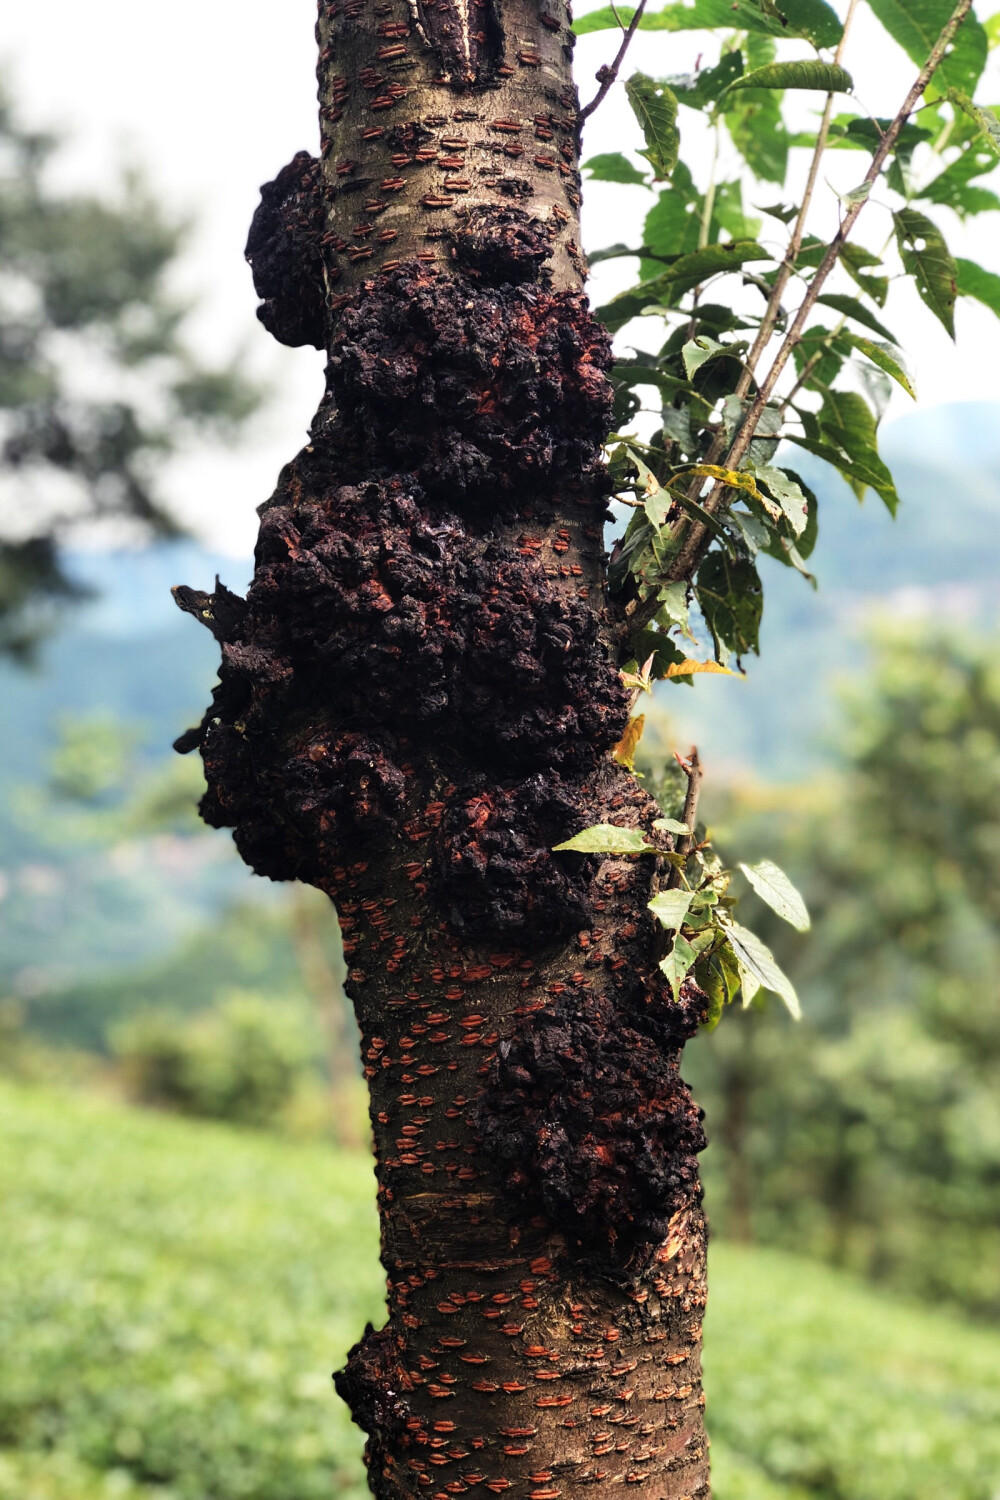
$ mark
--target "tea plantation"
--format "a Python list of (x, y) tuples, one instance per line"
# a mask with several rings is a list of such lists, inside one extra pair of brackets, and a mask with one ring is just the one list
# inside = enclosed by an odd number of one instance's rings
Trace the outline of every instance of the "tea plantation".
[[(331, 1390), (329, 1374), (369, 1319), (378, 1320), (381, 1297), (370, 1163), (325, 1147), (141, 1112), (87, 1095), (64, 1095), (2, 1083), (0, 1109), (0, 1500), (363, 1500), (359, 1437)], [(805, 1260), (717, 1243), (712, 1252), (712, 1294), (705, 1348), (717, 1500), (1000, 1500), (1000, 1333), (899, 1303)]]

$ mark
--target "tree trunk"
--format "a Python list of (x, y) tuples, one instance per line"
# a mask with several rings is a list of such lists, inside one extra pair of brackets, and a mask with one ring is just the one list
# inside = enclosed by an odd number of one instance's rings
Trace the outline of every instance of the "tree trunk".
[(609, 341), (587, 311), (578, 241), (579, 179), (569, 17), (559, 0), (322, 1), (319, 22), (322, 161), (300, 154), (264, 192), (248, 245), (265, 324), (282, 340), (328, 348), (327, 389), (306, 448), (285, 468), (263, 515), (249, 599), (175, 591), (224, 643), (214, 705), (177, 748), (201, 747), (209, 788), (201, 809), (210, 824), (233, 827), (242, 857), (270, 879), (300, 878), (326, 891), (339, 911), (371, 1098), (389, 1321), (357, 1345), (336, 1385), (366, 1432), (370, 1486), (380, 1500), (511, 1493), (512, 1500), (628, 1492), (648, 1500), (709, 1495), (700, 1358), (706, 1239), (695, 1156), (703, 1144), (699, 1113), (677, 1071), (681, 1047), (705, 1014), (705, 996), (689, 981), (675, 1004), (657, 968), (656, 934), (646, 907), (657, 878), (654, 860), (552, 854), (553, 844), (600, 820), (649, 829), (660, 810), (610, 754), (629, 717), (613, 651), (602, 536), (608, 488), (598, 457), (610, 420)]

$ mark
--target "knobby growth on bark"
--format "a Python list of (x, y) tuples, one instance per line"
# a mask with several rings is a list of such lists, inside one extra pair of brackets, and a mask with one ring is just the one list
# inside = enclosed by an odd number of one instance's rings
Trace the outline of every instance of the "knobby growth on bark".
[(696, 1157), (704, 1142), (699, 1113), (677, 1071), (682, 1046), (706, 1014), (706, 996), (688, 979), (676, 1003), (664, 978), (648, 901), (656, 889), (657, 861), (553, 853), (553, 844), (603, 821), (650, 831), (660, 810), (610, 754), (628, 722), (629, 702), (614, 659), (602, 536), (610, 484), (598, 457), (610, 425), (609, 338), (587, 309), (578, 241), (578, 132), (568, 13), (560, 0), (321, 0), (318, 29), (322, 157), (299, 154), (265, 190), (247, 244), (264, 323), (279, 340), (328, 350), (326, 391), (305, 449), (287, 465), (263, 514), (249, 597), (177, 589), (178, 600), (222, 642), (220, 681), (204, 721), (177, 744), (202, 751), (209, 788), (201, 810), (211, 825), (231, 827), (244, 860), (271, 880), (302, 879), (326, 891), (339, 912), (371, 1097), (389, 1320), (355, 1347), (336, 1385), (365, 1431), (370, 1487), (381, 1500), (444, 1500), (467, 1493), (539, 1500), (618, 1489), (652, 1500), (709, 1495), (700, 1359), (706, 1244)]

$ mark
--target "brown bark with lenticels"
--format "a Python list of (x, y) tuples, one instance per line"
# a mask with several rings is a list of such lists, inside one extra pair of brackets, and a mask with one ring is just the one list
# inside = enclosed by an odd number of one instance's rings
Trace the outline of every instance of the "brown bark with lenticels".
[(562, 0), (322, 0), (319, 24), (322, 161), (300, 154), (265, 191), (247, 244), (265, 323), (279, 339), (328, 349), (327, 389), (306, 449), (287, 466), (264, 510), (250, 595), (176, 593), (223, 643), (219, 685), (202, 725), (177, 743), (201, 750), (207, 774), (206, 821), (231, 828), (243, 858), (269, 879), (304, 879), (328, 893), (340, 915), (371, 1096), (389, 1321), (357, 1345), (336, 1385), (366, 1432), (370, 1486), (379, 1500), (444, 1500), (466, 1494), (525, 1500), (628, 1492), (639, 1500), (700, 1500), (710, 1494), (699, 1359), (706, 1253), (696, 1156), (703, 1144), (699, 1113), (677, 1071), (682, 1046), (704, 1016), (705, 996), (689, 981), (675, 1005), (659, 971), (650, 916), (653, 861), (552, 853), (552, 845), (596, 821), (650, 829), (659, 809), (610, 755), (628, 719), (604, 596), (606, 481), (598, 459), (609, 421), (608, 341), (583, 297), (571, 36)]

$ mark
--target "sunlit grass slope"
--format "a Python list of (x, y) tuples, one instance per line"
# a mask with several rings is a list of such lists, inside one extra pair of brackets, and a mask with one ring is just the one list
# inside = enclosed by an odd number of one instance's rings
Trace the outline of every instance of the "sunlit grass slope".
[[(367, 1159), (212, 1125), (193, 1124), (100, 1102), (2, 1085), (0, 1089), (0, 1500), (361, 1500), (360, 1440), (330, 1388), (329, 1373), (381, 1304), (372, 1172)], [(1000, 1494), (1000, 1331), (976, 1328), (893, 1301), (805, 1260), (715, 1245), (706, 1352), (717, 1500), (995, 1500)]]

